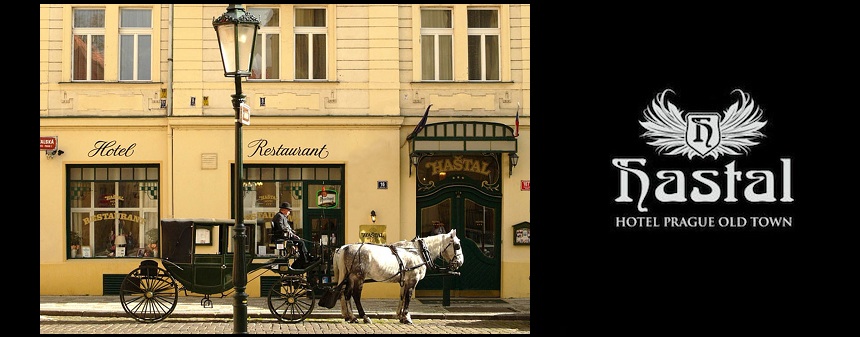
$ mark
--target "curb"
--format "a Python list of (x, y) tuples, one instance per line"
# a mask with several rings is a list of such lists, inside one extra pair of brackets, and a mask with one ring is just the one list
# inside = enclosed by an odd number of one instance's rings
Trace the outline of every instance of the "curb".
[[(530, 320), (530, 313), (508, 313), (486, 314), (456, 313), (411, 313), (412, 319), (432, 319), (457, 320)], [(65, 310), (40, 310), (40, 315), (47, 316), (70, 316), (93, 317), (110, 317), (117, 318), (130, 317), (124, 312), (75, 311)], [(223, 318), (232, 319), (234, 314), (218, 313), (207, 314), (196, 312), (173, 312), (165, 319), (176, 318)], [(321, 319), (340, 319), (343, 317), (338, 313), (312, 313), (306, 318)], [(393, 319), (393, 314), (365, 313), (370, 319)], [(248, 313), (248, 317), (260, 319), (273, 318), (271, 313), (257, 313)]]

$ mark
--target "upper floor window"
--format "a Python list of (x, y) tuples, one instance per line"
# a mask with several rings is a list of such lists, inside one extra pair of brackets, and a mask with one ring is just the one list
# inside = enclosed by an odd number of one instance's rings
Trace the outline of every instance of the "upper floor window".
[(294, 30), (295, 38), (295, 79), (308, 79), (313, 80), (326, 79), (327, 32), (326, 21), (326, 9), (320, 8), (297, 8), (295, 11), (295, 26)]
[(73, 80), (87, 81), (98, 80), (104, 80), (104, 70), (105, 62), (104, 58), (105, 38), (105, 9), (75, 9), (73, 17), (73, 39), (72, 72)]
[(249, 8), (248, 11), (260, 20), (261, 24), (256, 38), (255, 47), (255, 54), (252, 63), (250, 79), (278, 79), (280, 76), (280, 44), (279, 9), (273, 8)]
[(492, 9), (470, 9), (467, 14), (468, 54), (468, 73), (470, 81), (496, 81), (500, 80), (500, 35), (498, 10)]
[(433, 81), (448, 81), (453, 80), (453, 37), (452, 14), (451, 10), (447, 9), (421, 9), (421, 68), (422, 80)]
[(151, 80), (152, 60), (152, 14), (150, 9), (120, 9), (119, 50), (119, 81), (147, 81)]

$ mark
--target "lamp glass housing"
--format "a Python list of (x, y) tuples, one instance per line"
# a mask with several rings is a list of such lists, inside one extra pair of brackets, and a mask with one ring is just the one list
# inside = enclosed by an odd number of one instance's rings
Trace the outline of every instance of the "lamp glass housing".
[(217, 36), (222, 59), (225, 77), (245, 76), (249, 76), (251, 67), (253, 51), (255, 46), (255, 40), (257, 31), (259, 27), (259, 20), (249, 13), (245, 12), (241, 5), (230, 5), (227, 10), (221, 17), (214, 19), (213, 23)]
[(518, 155), (515, 153), (509, 153), (509, 177), (512, 176), (513, 168), (517, 165), (518, 161)]
[(372, 210), (371, 213), (370, 212), (372, 222), (375, 223), (376, 221), (376, 214), (375, 210)]

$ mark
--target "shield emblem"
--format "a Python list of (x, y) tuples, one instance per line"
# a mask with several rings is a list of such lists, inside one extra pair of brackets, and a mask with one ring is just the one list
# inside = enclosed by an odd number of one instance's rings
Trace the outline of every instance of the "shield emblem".
[(721, 136), (719, 127), (721, 116), (718, 112), (691, 112), (686, 115), (686, 142), (689, 146), (703, 157), (720, 143)]

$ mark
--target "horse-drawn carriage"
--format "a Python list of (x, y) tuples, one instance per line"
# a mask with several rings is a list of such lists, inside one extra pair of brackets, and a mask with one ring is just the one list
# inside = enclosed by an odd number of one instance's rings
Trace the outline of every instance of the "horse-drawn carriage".
[[(202, 295), (201, 306), (212, 307), (210, 296), (218, 293), (222, 297), (228, 296), (234, 287), (233, 278), (234, 254), (232, 240), (234, 219), (161, 219), (161, 268), (156, 260), (145, 260), (125, 277), (120, 288), (120, 297), (124, 310), (138, 322), (158, 322), (170, 315), (177, 305), (179, 290), (183, 290), (186, 296)], [(315, 306), (316, 295), (330, 288), (319, 276), (319, 271), (330, 264), (331, 256), (329, 247), (314, 244), (312, 251), (322, 258), (300, 269), (290, 267), (296, 257), (295, 249), (289, 241), (283, 243), (283, 249), (275, 249), (273, 254), (261, 254), (251, 242), (266, 242), (255, 238), (263, 230), (256, 230), (258, 226), (266, 224), (262, 221), (245, 220), (247, 236), (245, 262), (247, 273), (263, 270), (271, 270), (279, 274), (279, 281), (274, 283), (270, 289), (260, 291), (268, 296), (268, 306), (272, 314), (281, 322), (292, 323), (300, 322), (310, 315)]]
[[(431, 270), (453, 273), (465, 262), (455, 230), (447, 233), (384, 245), (355, 243), (336, 248), (305, 242), (314, 246), (310, 250), (321, 258), (300, 269), (291, 268), (298, 252), (285, 241), (283, 251), (277, 249), (274, 255), (259, 255), (253, 248), (246, 251), (244, 263), (249, 274), (264, 269), (275, 271), (280, 277), (266, 293), (270, 311), (280, 322), (297, 323), (308, 317), (315, 307), (317, 295), (325, 293), (326, 307), (333, 307), (337, 300), (342, 300), (342, 312), (346, 321), (353, 323), (361, 318), (367, 323), (371, 323), (360, 304), (361, 292), (364, 282), (395, 282), (401, 285), (401, 303), (395, 315), (402, 323), (412, 323), (408, 307), (416, 285)], [(163, 219), (161, 223), (161, 268), (156, 260), (145, 260), (125, 277), (120, 288), (120, 298), (125, 311), (138, 322), (158, 322), (170, 315), (177, 305), (179, 290), (202, 295), (201, 305), (211, 307), (210, 295), (219, 294), (224, 298), (234, 288), (233, 277), (234, 246), (231, 239), (233, 220), (199, 219)], [(266, 223), (246, 220), (248, 247), (250, 242), (266, 241), (256, 239), (257, 227)], [(318, 270), (333, 267), (332, 282), (323, 282)], [(355, 302), (359, 313), (357, 317), (353, 314), (350, 299)], [(442, 262), (444, 267), (437, 266), (436, 261)]]

